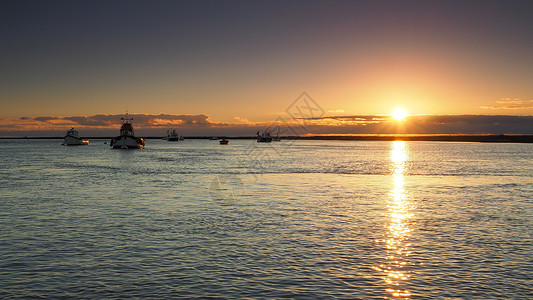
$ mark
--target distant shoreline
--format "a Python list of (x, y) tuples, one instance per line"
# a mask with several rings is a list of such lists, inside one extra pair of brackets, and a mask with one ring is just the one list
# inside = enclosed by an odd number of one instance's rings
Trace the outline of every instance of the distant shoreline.
[[(281, 137), (282, 140), (322, 140), (357, 141), (427, 141), (450, 142), (477, 142), (500, 143), (533, 143), (533, 135), (352, 135), (348, 136), (340, 135), (329, 135), (325, 136), (317, 135), (315, 136), (289, 136)], [(0, 139), (15, 139), (19, 140), (24, 139), (63, 139), (63, 137), (0, 137)], [(234, 139), (256, 139), (256, 136), (239, 136), (235, 137), (229, 136), (218, 136), (219, 138)], [(208, 139), (212, 136), (185, 136), (185, 139)], [(86, 139), (109, 139), (112, 137), (83, 137)], [(162, 137), (148, 136), (143, 138), (147, 139), (162, 139)]]

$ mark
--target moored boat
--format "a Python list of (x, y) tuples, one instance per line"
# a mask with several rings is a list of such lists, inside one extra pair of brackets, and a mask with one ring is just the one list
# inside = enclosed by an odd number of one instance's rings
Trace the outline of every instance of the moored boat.
[(68, 130), (64, 138), (64, 141), (62, 145), (72, 146), (83, 145), (88, 145), (89, 141), (90, 140), (85, 140), (79, 137), (79, 135), (78, 131), (73, 128), (69, 129), (71, 130)]
[(257, 133), (257, 142), (272, 142), (272, 137), (270, 132), (268, 131), (266, 131), (260, 134), (259, 130)]
[(145, 140), (142, 138), (135, 137), (133, 127), (131, 122), (134, 118), (128, 118), (128, 114), (126, 114), (126, 117), (121, 119), (123, 123), (120, 129), (120, 135), (111, 139), (110, 146), (116, 149), (140, 149), (144, 148), (145, 144)]
[(179, 138), (181, 138), (179, 134), (177, 133), (175, 129), (174, 129), (170, 132), (171, 131), (167, 131), (167, 135), (166, 140), (169, 141), (177, 141), (182, 140)]
[(221, 140), (219, 140), (219, 143), (222, 145), (226, 145), (230, 142), (224, 138)]

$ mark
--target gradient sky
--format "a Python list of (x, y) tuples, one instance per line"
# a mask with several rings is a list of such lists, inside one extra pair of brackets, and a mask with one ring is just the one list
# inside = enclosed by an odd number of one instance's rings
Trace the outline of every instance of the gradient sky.
[(7, 131), (11, 120), (45, 117), (91, 116), (102, 114), (121, 114), (126, 110), (139, 114), (208, 115), (211, 121), (227, 123), (267, 122), (281, 115), (304, 90), (324, 109), (326, 115), (388, 115), (398, 106), (413, 114), (436, 115), (456, 114), (533, 116), (533, 1), (194, 1), (30, 1), (18, 0), (0, 2), (1, 44), (0, 67), (0, 120)]

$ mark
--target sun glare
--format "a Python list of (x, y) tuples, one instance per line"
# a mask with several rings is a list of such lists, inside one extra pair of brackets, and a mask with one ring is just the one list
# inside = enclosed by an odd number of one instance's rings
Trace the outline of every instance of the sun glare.
[(398, 108), (399, 109), (394, 110), (392, 114), (392, 117), (397, 120), (403, 120), (407, 115), (406, 111), (402, 109)]

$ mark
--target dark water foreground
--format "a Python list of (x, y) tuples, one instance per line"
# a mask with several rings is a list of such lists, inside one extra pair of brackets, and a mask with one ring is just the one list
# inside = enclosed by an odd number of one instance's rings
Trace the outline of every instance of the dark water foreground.
[(263, 145), (249, 140), (233, 140), (225, 147), (215, 141), (193, 140), (177, 143), (149, 140), (144, 150), (112, 150), (101, 140), (93, 140), (88, 147), (60, 147), (58, 140), (0, 140), (0, 298), (302, 298), (382, 299), (387, 298), (444, 299), (532, 299), (533, 249), (533, 145), (417, 142), (291, 141)]

